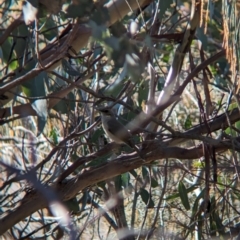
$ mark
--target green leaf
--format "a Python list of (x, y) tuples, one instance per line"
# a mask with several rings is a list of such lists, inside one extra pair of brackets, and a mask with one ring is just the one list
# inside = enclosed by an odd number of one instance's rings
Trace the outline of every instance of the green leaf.
[(158, 80), (157, 85), (158, 91), (159, 91), (163, 90), (165, 82), (165, 78), (163, 77), (159, 77)]
[(37, 114), (38, 120), (38, 135), (43, 132), (44, 127), (47, 121), (48, 113), (48, 107), (47, 100), (45, 99), (38, 99), (34, 101), (33, 101), (31, 105)]
[(206, 50), (207, 50), (208, 46), (209, 46), (208, 42), (208, 38), (204, 31), (204, 28), (202, 27), (198, 27), (197, 30), (197, 35), (202, 44), (203, 49)]
[(12, 70), (16, 70), (19, 66), (17, 61), (11, 61), (10, 65), (9, 63), (9, 68)]
[(154, 188), (158, 186), (158, 182), (153, 178), (151, 178), (151, 187)]
[(58, 133), (56, 128), (52, 128), (50, 132), (50, 137), (55, 145), (59, 144), (58, 143)]
[(0, 49), (0, 59), (2, 63), (4, 61), (3, 56), (3, 52), (1, 46)]
[(184, 129), (186, 129), (186, 130), (192, 127), (192, 123), (190, 115), (188, 115), (185, 121), (184, 125)]
[(186, 210), (190, 210), (190, 206), (188, 196), (187, 190), (185, 186), (182, 181), (180, 181), (178, 187), (178, 189), (181, 201), (182, 201), (182, 203)]
[(13, 38), (13, 41), (16, 43), (14, 47), (14, 52), (16, 55), (17, 59), (19, 59), (18, 62), (19, 65), (22, 66), (22, 58), (27, 51), (25, 50), (28, 48), (27, 41), (24, 37), (23, 39), (22, 36), (28, 37), (30, 35), (27, 26), (24, 24), (21, 25), (13, 31), (13, 33), (16, 37)]
[(199, 214), (198, 216), (197, 214), (197, 224), (198, 222), (197, 227), (198, 231), (197, 232), (197, 239), (203, 239), (203, 216)]
[(91, 20), (97, 22), (97, 23), (101, 23), (105, 24), (109, 19), (110, 21), (110, 17), (109, 12), (106, 7), (104, 7), (103, 5), (101, 6), (96, 7), (98, 8), (98, 11), (95, 12), (91, 18)]
[(58, 102), (53, 108), (55, 110), (60, 113), (65, 114), (69, 114), (70, 109), (71, 110), (74, 110), (75, 106), (75, 97), (73, 93), (69, 93), (66, 97), (68, 99), (64, 99)]
[(162, 49), (164, 53), (161, 58), (161, 60), (167, 64), (169, 64), (171, 57), (170, 59), (171, 55), (171, 54), (173, 51), (174, 50), (172, 45), (164, 45), (164, 47)]
[(214, 212), (212, 219), (216, 224), (217, 231), (221, 234), (224, 234), (225, 233), (225, 229), (223, 224), (222, 221), (222, 220), (217, 212)]
[(58, 28), (56, 27), (56, 23), (53, 19), (52, 16), (47, 17), (49, 18), (40, 19), (40, 24), (43, 25), (43, 29), (42, 27), (41, 32), (44, 36), (44, 37), (50, 41), (55, 38), (58, 34), (58, 30), (57, 30)]
[[(169, 201), (167, 200), (173, 200), (180, 197), (180, 194), (178, 193), (174, 193), (176, 194), (173, 194), (165, 198), (165, 200)], [(196, 185), (194, 185), (186, 189), (187, 193), (194, 191), (197, 187), (200, 187)]]
[(123, 174), (121, 174), (122, 186), (124, 186), (126, 188), (129, 186), (130, 176), (128, 172), (127, 172)]
[[(48, 82), (48, 77), (46, 72), (42, 72), (37, 75), (37, 76), (32, 79), (28, 81), (23, 84), (24, 89), (28, 91), (24, 93), (26, 94), (28, 93), (27, 97), (39, 97), (46, 96), (45, 90), (45, 86), (44, 83), (47, 82)], [(24, 74), (26, 72), (25, 70), (20, 73), (20, 76)]]
[[(236, 191), (233, 191), (233, 193), (237, 199), (238, 200), (240, 200), (240, 193)], [(225, 188), (224, 187), (224, 189), (225, 189)]]
[(217, 75), (217, 71), (216, 66), (212, 65), (209, 65), (210, 70), (213, 76), (216, 76)]
[(78, 202), (76, 197), (73, 198), (68, 200), (69, 201), (64, 202), (64, 203), (66, 206), (70, 211), (70, 212), (74, 213), (78, 213), (80, 210)]
[(171, 7), (171, 4), (174, 2), (169, 0), (167, 1), (160, 1), (159, 10), (160, 8), (160, 13), (158, 14), (159, 20), (161, 20), (166, 12), (167, 9)]
[(238, 104), (235, 102), (234, 102), (230, 104), (228, 108), (229, 111), (234, 109), (238, 107)]
[(192, 163), (192, 167), (197, 168), (204, 168), (205, 166), (205, 162), (193, 161)]
[[(25, 94), (29, 97), (34, 97), (32, 98), (39, 97), (44, 97), (46, 96), (45, 87), (45, 81), (46, 83), (48, 82), (48, 78), (47, 73), (43, 71), (44, 72), (39, 73), (37, 76), (23, 84), (23, 90)], [(38, 120), (38, 134), (42, 133), (43, 130), (47, 120), (48, 114), (48, 109), (47, 100), (45, 99), (33, 99), (30, 101), (33, 108), (37, 114)], [(22, 75), (28, 70), (24, 70), (19, 74)]]
[[(232, 136), (233, 137), (237, 137), (238, 136), (238, 132), (234, 130), (230, 127), (228, 127), (225, 131), (225, 133)], [(234, 123), (234, 125), (239, 131), (240, 129), (240, 121), (238, 121)]]
[(147, 178), (148, 176), (148, 172), (147, 167), (143, 166), (142, 169), (142, 173), (143, 179)]
[(120, 174), (118, 177), (117, 175), (114, 179), (115, 184), (115, 188), (117, 192), (121, 191), (123, 183), (122, 184), (122, 179)]
[(202, 200), (204, 197), (205, 191), (205, 187), (197, 197), (193, 205), (192, 210), (192, 217), (195, 216), (195, 215), (199, 208), (198, 204), (201, 198)]
[(152, 208), (154, 207), (154, 203), (148, 191), (143, 188), (141, 188), (140, 193), (140, 195), (143, 201), (146, 205), (148, 208)]
[(142, 104), (146, 101), (148, 96), (149, 86), (147, 82), (148, 81), (143, 81), (140, 85), (138, 89), (138, 105), (141, 106), (142, 106)]
[(82, 1), (78, 1), (73, 4), (69, 4), (65, 9), (65, 17), (68, 18), (75, 18), (79, 17), (80, 18), (90, 14), (93, 8), (93, 3), (92, 1), (84, 0), (80, 0)]
[[(104, 134), (105, 134), (102, 128), (98, 128), (92, 135), (91, 140), (92, 143), (99, 144), (99, 142), (102, 142), (104, 143)], [(100, 138), (102, 138), (102, 141), (101, 140)]]
[(12, 43), (13, 45), (12, 41), (12, 37), (11, 39), (10, 37), (6, 39), (2, 45), (2, 47), (1, 45), (2, 51), (3, 59), (5, 63), (8, 61), (10, 53), (11, 53)]

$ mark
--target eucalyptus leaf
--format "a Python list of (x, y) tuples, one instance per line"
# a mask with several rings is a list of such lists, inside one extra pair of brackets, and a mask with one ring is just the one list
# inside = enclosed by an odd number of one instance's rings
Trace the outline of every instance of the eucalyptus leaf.
[(2, 47), (0, 47), (0, 58), (2, 62), (3, 60), (3, 54)]
[(69, 113), (70, 110), (74, 110), (76, 102), (75, 103), (75, 98), (74, 94), (70, 92), (66, 97), (66, 99), (63, 99), (58, 102), (53, 108), (55, 110), (63, 114)]
[(67, 200), (69, 201), (64, 202), (64, 203), (68, 209), (69, 209), (71, 213), (75, 213), (75, 214), (79, 212), (80, 210), (77, 198), (75, 196), (74, 198)]
[(185, 186), (182, 181), (180, 181), (178, 187), (178, 189), (181, 201), (182, 201), (182, 203), (186, 210), (190, 210), (190, 206), (188, 196), (187, 190)]
[[(165, 198), (165, 200), (169, 201), (167, 200), (173, 200), (179, 198), (180, 196), (179, 191), (178, 193), (172, 194)], [(196, 185), (194, 185), (186, 189), (187, 193), (193, 192), (198, 186)]]
[(150, 195), (148, 191), (143, 188), (141, 188), (140, 193), (140, 195), (143, 201), (146, 205), (148, 208), (152, 208), (154, 207), (154, 203), (151, 196)]
[(159, 185), (157, 181), (152, 177), (151, 180), (151, 187), (154, 188), (158, 187)]
[(93, 2), (91, 1), (85, 0), (77, 1), (79, 0), (75, 1), (73, 2), (75, 3), (67, 4), (65, 7), (65, 17), (68, 18), (75, 18), (79, 17), (80, 18), (90, 14), (93, 7)]
[(142, 166), (142, 175), (143, 179), (146, 179), (147, 178), (149, 174), (147, 168), (148, 167)]
[(159, 6), (160, 12), (158, 15), (160, 20), (161, 19), (162, 19), (167, 9), (171, 7), (171, 4), (174, 2), (169, 0), (167, 1), (160, 1), (159, 4), (160, 2)]
[(187, 117), (184, 123), (184, 129), (186, 129), (186, 130), (191, 128), (192, 127), (192, 123), (191, 116), (189, 115), (187, 115)]
[(203, 27), (199, 28), (201, 27), (197, 28), (197, 35), (202, 44), (203, 49), (206, 50), (207, 50), (208, 46), (209, 46), (208, 41), (208, 39), (204, 31), (204, 28)]
[[(50, 41), (55, 38), (58, 33), (58, 29), (57, 28), (56, 23), (53, 19), (51, 15), (50, 17), (46, 18), (42, 18), (44, 19), (40, 20), (41, 27), (42, 25), (41, 30), (41, 32), (45, 38), (49, 40)], [(49, 30), (50, 29), (52, 30)]]
[(41, 132), (42, 133), (43, 130), (47, 121), (48, 113), (48, 107), (47, 100), (45, 99), (38, 99), (34, 101), (33, 101), (31, 105), (37, 114), (38, 120), (38, 136)]
[(130, 176), (128, 172), (127, 172), (123, 174), (121, 174), (122, 185), (125, 189), (126, 188), (129, 186)]

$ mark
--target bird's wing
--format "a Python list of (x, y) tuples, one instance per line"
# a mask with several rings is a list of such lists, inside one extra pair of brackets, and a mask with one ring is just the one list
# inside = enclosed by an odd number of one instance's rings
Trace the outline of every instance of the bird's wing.
[(109, 128), (108, 127), (108, 131), (113, 134), (119, 136), (119, 138), (124, 139), (129, 139), (131, 136), (131, 134), (123, 124), (118, 121), (114, 119), (110, 119), (106, 121), (108, 121), (108, 126), (112, 126)]

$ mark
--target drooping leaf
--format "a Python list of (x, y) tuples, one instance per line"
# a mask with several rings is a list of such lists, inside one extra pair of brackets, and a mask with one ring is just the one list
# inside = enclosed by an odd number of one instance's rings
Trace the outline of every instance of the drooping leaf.
[(184, 129), (186, 129), (186, 130), (192, 127), (192, 123), (191, 116), (189, 115), (187, 115), (187, 117), (184, 123)]
[(79, 17), (80, 18), (90, 14), (92, 9), (93, 9), (93, 3), (92, 1), (84, 0), (80, 0), (82, 1), (76, 0), (78, 1), (74, 1), (74, 3), (68, 4), (65, 8), (65, 17), (68, 18), (75, 18)]
[(76, 197), (73, 198), (68, 200), (69, 201), (64, 202), (64, 203), (71, 213), (75, 213), (75, 214), (79, 212), (80, 210), (78, 202)]
[(195, 201), (192, 207), (192, 216), (196, 216), (195, 215), (199, 208), (199, 201), (204, 198), (205, 191), (205, 187), (200, 193), (195, 200)]
[(147, 167), (143, 166), (142, 167), (142, 175), (143, 179), (146, 179), (147, 178), (149, 173), (148, 172)]
[(63, 114), (69, 113), (70, 110), (74, 110), (75, 104), (75, 97), (73, 93), (71, 91), (66, 97), (65, 99), (59, 101), (59, 102), (52, 108), (58, 112), (62, 113)]
[(190, 206), (188, 196), (187, 190), (185, 186), (181, 180), (178, 185), (178, 189), (181, 201), (186, 210), (190, 210)]
[(138, 91), (138, 104), (140, 107), (141, 105), (143, 109), (144, 108), (143, 104), (144, 104), (147, 98), (149, 89), (149, 86), (147, 81), (142, 82), (139, 86)]
[(38, 100), (34, 100), (31, 104), (33, 108), (37, 114), (38, 120), (38, 135), (43, 132), (44, 127), (47, 121), (48, 113), (48, 107), (47, 100), (45, 99), (36, 99)]
[(0, 61), (3, 62), (4, 61), (3, 56), (2, 46), (1, 48), (0, 46)]
[(203, 49), (206, 50), (207, 50), (208, 45), (209, 47), (208, 40), (207, 36), (204, 31), (205, 29), (203, 27), (199, 28), (201, 27), (197, 28), (197, 35), (202, 44)]
[(152, 177), (151, 180), (151, 187), (153, 187), (154, 188), (159, 186), (158, 182)]
[(148, 191), (143, 188), (141, 188), (140, 193), (140, 195), (143, 201), (146, 205), (148, 208), (152, 208), (154, 207), (154, 203), (151, 196)]
[(128, 172), (127, 172), (123, 174), (121, 174), (122, 186), (124, 186), (124, 188), (127, 188), (129, 186), (130, 176)]
[[(169, 201), (167, 200), (173, 200), (180, 197), (179, 191), (178, 193), (173, 194), (165, 198), (165, 200)], [(198, 186), (194, 185), (186, 189), (187, 193), (193, 192), (197, 187), (200, 187)]]
[(28, 37), (30, 37), (30, 34), (26, 25), (24, 24), (21, 25), (13, 31), (13, 33), (15, 36), (13, 39), (13, 40), (15, 44), (14, 49), (14, 53), (15, 53), (18, 60), (19, 67), (20, 65), (21, 67), (23, 62), (22, 60), (24, 55), (26, 59), (26, 56), (27, 50), (29, 46), (28, 45)]
[(56, 23), (53, 19), (51, 15), (51, 17), (45, 18), (41, 20), (40, 18), (40, 23), (43, 27), (41, 28), (41, 32), (44, 36), (44, 37), (50, 41), (56, 37), (58, 33), (58, 29)]
[(50, 132), (50, 136), (54, 144), (57, 145), (59, 141), (58, 140), (58, 133), (56, 128), (52, 128)]
[(170, 1), (160, 1), (159, 7), (160, 11), (159, 15), (159, 19), (162, 19), (164, 15), (165, 14), (167, 9), (171, 7), (171, 5), (173, 2), (169, 0)]

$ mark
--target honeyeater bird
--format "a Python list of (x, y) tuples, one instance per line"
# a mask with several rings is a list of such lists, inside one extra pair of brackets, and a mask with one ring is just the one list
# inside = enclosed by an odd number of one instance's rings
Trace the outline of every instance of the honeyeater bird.
[(139, 150), (132, 141), (132, 135), (123, 124), (116, 119), (113, 113), (110, 109), (104, 108), (100, 109), (97, 109), (100, 111), (101, 115), (102, 125), (104, 130), (106, 134), (110, 139), (116, 143), (121, 144), (123, 143), (127, 145), (136, 151), (139, 155), (142, 158)]

